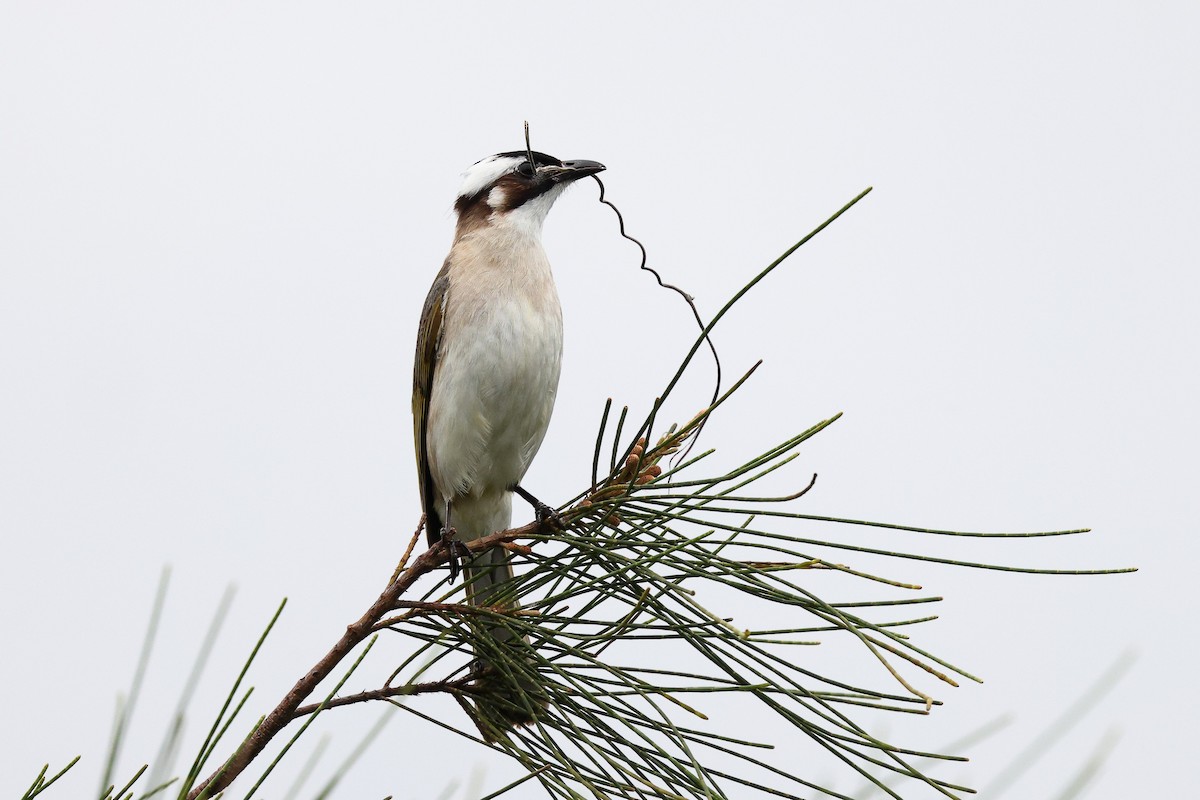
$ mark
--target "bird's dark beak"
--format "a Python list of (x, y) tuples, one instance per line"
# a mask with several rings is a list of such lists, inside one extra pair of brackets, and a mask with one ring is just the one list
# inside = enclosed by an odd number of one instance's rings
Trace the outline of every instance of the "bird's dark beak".
[(603, 171), (607, 168), (599, 162), (587, 160), (564, 161), (561, 166), (553, 166), (543, 167), (541, 171), (551, 180), (557, 183), (568, 183)]

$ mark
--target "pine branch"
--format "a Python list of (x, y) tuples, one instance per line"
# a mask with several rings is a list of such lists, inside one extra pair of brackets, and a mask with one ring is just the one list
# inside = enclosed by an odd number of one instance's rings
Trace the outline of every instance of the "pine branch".
[[(389, 613), (396, 609), (398, 600), (421, 578), (447, 563), (450, 557), (449, 542), (444, 539), (418, 556), (412, 564), (402, 569), (371, 606), (357, 621), (349, 625), (343, 635), (318, 662), (303, 675), (270, 713), (258, 724), (250, 735), (226, 762), (208, 778), (193, 788), (187, 795), (188, 800), (211, 797), (226, 787), (247, 768), (281, 730), (296, 717), (301, 703), (310, 696), (316, 688), (351, 652), (374, 632), (378, 623)], [(523, 527), (495, 533), (466, 544), (473, 554), (521, 538), (544, 532), (547, 524), (536, 521)], [(330, 705), (342, 705), (333, 700)]]

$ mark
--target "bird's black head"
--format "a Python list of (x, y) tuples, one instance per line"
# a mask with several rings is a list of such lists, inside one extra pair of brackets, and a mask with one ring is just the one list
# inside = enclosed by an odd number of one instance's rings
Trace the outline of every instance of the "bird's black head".
[(537, 151), (512, 151), (497, 154), (479, 161), (465, 172), (455, 206), (461, 216), (483, 204), (488, 214), (497, 213), (507, 214), (523, 208), (540, 221), (564, 187), (578, 179), (595, 174), (606, 169), (601, 163), (586, 160), (564, 161)]

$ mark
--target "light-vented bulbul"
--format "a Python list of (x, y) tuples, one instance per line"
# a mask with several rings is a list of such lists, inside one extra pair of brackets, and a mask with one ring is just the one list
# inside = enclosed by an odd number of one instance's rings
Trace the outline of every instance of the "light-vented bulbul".
[[(513, 491), (543, 508), (519, 486), (546, 433), (557, 393), (562, 351), (562, 315), (551, 268), (541, 241), (542, 224), (553, 203), (570, 183), (605, 169), (595, 161), (563, 161), (539, 152), (504, 152), (481, 160), (466, 171), (456, 202), (457, 222), (453, 245), (426, 298), (418, 332), (414, 370), (413, 411), (417, 465), (427, 534), (431, 544), (450, 534), (463, 543), (511, 527)], [(494, 548), (467, 559), (463, 569), (470, 603), (516, 609), (518, 601), (503, 588), (513, 575), (507, 550)], [(531, 721), (533, 704), (528, 696), (536, 690), (524, 681), (507, 682), (512, 699), (496, 712), (501, 727)], [(475, 628), (490, 641), (476, 643), (476, 673), (488, 676), (487, 648), (512, 640), (507, 627)]]

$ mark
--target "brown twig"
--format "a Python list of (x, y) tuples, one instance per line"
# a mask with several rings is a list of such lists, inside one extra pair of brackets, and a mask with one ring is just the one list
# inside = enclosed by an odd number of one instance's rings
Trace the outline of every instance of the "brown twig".
[[(248, 767), (274, 737), (295, 718), (316, 710), (316, 706), (299, 706), (345, 658), (375, 630), (377, 623), (397, 607), (398, 600), (421, 577), (449, 561), (448, 541), (443, 539), (416, 558), (411, 564), (401, 571), (360, 619), (348, 626), (340, 639), (293, 687), (224, 764), (188, 794), (188, 800), (212, 797), (225, 788)], [(535, 521), (524, 526), (494, 533), (464, 544), (473, 554), (525, 537), (549, 532), (546, 523)], [(398, 693), (410, 692), (414, 687), (395, 687), (379, 691)], [(347, 704), (345, 697), (328, 702), (327, 707)], [(449, 682), (440, 690), (453, 691), (454, 682)], [(425, 692), (436, 691), (426, 687)]]
[[(434, 681), (403, 686), (385, 687), (379, 689), (361, 692), (333, 699), (323, 705), (326, 709), (374, 700), (386, 699), (399, 696), (406, 696), (442, 692), (455, 694), (468, 693), (474, 678), (469, 676), (455, 680), (445, 681)], [(313, 703), (297, 708), (292, 715), (292, 720), (299, 719), (313, 713), (322, 708), (321, 703)]]
[[(395, 609), (409, 609), (402, 614), (383, 619), (375, 623), (373, 630), (381, 631), (423, 615), (438, 614), (448, 616), (489, 615), (502, 614), (510, 616), (519, 615), (527, 615), (532, 612), (500, 606), (478, 605), (455, 603), (416, 601), (397, 601)], [(508, 543), (502, 542), (498, 546), (504, 547)]]

